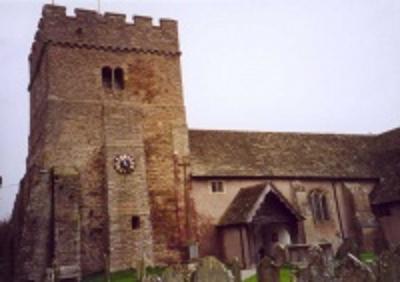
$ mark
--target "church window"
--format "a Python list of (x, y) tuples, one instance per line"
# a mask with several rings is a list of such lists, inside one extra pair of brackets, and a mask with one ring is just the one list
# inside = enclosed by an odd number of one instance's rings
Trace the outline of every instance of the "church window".
[(102, 83), (103, 87), (107, 89), (111, 89), (112, 87), (112, 69), (109, 67), (107, 66), (102, 68)]
[(328, 221), (330, 218), (327, 199), (326, 194), (321, 191), (317, 190), (313, 190), (309, 195), (309, 202), (314, 222), (319, 223), (324, 221)]
[(114, 78), (115, 88), (119, 90), (125, 89), (124, 88), (124, 74), (123, 69), (118, 67), (114, 71)]
[(138, 216), (132, 216), (131, 221), (131, 226), (133, 230), (139, 229), (141, 224), (140, 217)]
[(121, 67), (118, 67), (114, 69), (108, 66), (104, 66), (101, 71), (102, 81), (103, 88), (107, 89), (111, 89), (122, 90), (125, 88), (124, 71)]
[(214, 193), (224, 193), (225, 191), (224, 186), (222, 181), (211, 181), (211, 192)]

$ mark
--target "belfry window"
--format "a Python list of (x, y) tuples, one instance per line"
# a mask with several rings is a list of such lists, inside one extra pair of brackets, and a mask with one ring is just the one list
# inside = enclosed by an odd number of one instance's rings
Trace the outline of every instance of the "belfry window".
[(313, 190), (309, 195), (309, 202), (314, 221), (315, 223), (319, 222), (328, 221), (330, 218), (327, 199), (326, 194), (321, 191), (317, 190)]
[(122, 69), (118, 67), (114, 71), (114, 78), (115, 88), (120, 90), (124, 89), (124, 74), (123, 69)]
[(124, 74), (124, 70), (120, 67), (113, 69), (108, 66), (106, 66), (102, 68), (101, 73), (102, 81), (102, 85), (104, 89), (108, 89), (123, 90), (125, 86)]
[(103, 87), (107, 89), (111, 89), (112, 87), (112, 70), (111, 68), (106, 66), (102, 68), (102, 83)]

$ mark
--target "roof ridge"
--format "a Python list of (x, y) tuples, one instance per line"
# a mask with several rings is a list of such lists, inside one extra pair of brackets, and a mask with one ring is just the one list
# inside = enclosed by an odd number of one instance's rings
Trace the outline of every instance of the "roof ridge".
[(267, 131), (257, 130), (225, 129), (205, 129), (193, 128), (189, 128), (189, 132), (205, 132), (216, 133), (249, 134), (266, 134), (283, 135), (316, 136), (349, 137), (362, 137), (371, 138), (376, 137), (381, 135), (378, 134), (373, 134), (351, 133), (337, 133), (317, 132), (313, 132), (279, 131)]

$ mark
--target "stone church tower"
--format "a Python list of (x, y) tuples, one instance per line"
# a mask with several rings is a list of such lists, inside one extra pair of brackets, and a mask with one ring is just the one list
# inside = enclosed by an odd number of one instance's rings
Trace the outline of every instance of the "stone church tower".
[(19, 222), (20, 234), (13, 243), (18, 250), (13, 263), (21, 266), (20, 278), (31, 281), (41, 281), (46, 268), (55, 265), (60, 271), (75, 272), (82, 275), (103, 270), (107, 259), (111, 262), (111, 271), (128, 268), (144, 254), (156, 263), (170, 263), (182, 260), (188, 239), (188, 174), (188, 135), (183, 101), (177, 26), (175, 21), (161, 19), (159, 26), (153, 26), (151, 18), (134, 16), (133, 23), (127, 23), (124, 15), (107, 13), (103, 16), (95, 12), (77, 9), (74, 16), (67, 16), (64, 7), (48, 5), (44, 7), (30, 58), (30, 80), (31, 118), (27, 170), (17, 202), (13, 220)]

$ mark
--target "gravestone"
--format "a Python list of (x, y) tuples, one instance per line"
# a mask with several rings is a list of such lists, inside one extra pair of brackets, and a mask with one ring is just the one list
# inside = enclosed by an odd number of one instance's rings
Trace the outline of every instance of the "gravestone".
[(200, 260), (197, 270), (193, 274), (191, 280), (193, 282), (232, 282), (232, 278), (228, 271), (223, 264), (213, 257), (205, 257)]
[(335, 275), (338, 282), (376, 282), (377, 280), (375, 275), (369, 266), (364, 263), (352, 254), (348, 254), (339, 264), (335, 271)]
[(149, 276), (145, 278), (144, 277), (143, 282), (163, 282), (163, 281), (160, 277), (156, 276)]
[(111, 282), (111, 275), (110, 266), (109, 255), (108, 255), (105, 253), (103, 253), (104, 262), (104, 266), (105, 272), (106, 282)]
[(346, 258), (347, 254), (350, 253), (356, 256), (359, 256), (360, 254), (360, 243), (356, 240), (350, 239), (346, 238), (348, 239), (344, 239), (343, 243), (340, 245), (336, 253), (336, 259), (342, 259)]
[(295, 273), (296, 281), (301, 282), (318, 282), (322, 281), (327, 282), (333, 281), (333, 274), (330, 270), (329, 264), (324, 253), (324, 251), (319, 245), (313, 245), (308, 248), (307, 253), (307, 261), (305, 264), (297, 265)]
[(308, 282), (309, 280), (309, 270), (307, 265), (303, 264), (297, 264), (293, 266), (295, 268), (293, 272), (294, 276), (294, 281), (297, 282)]
[(333, 279), (333, 275), (329, 270), (329, 266), (326, 259), (323, 249), (319, 246), (317, 245), (312, 245), (309, 249), (309, 262), (308, 266), (309, 274), (310, 276), (308, 281), (312, 282), (327, 281), (332, 281)]
[[(145, 255), (144, 253), (142, 257), (139, 261), (136, 262), (137, 280), (140, 282), (147, 282), (147, 267), (151, 265), (150, 264), (149, 261)], [(133, 268), (135, 268), (134, 265), (134, 261), (132, 264)]]
[(231, 265), (231, 269), (234, 280), (234, 282), (240, 282), (242, 281), (241, 276), (241, 267), (239, 259), (236, 257), (235, 257), (232, 262)]
[(272, 248), (271, 253), (271, 255), (273, 259), (275, 264), (280, 267), (281, 266), (283, 266), (286, 262), (287, 264), (288, 258), (287, 251), (283, 245), (279, 244), (275, 244)]
[(385, 282), (400, 281), (400, 245), (396, 248), (391, 250), (387, 250), (381, 253), (378, 263), (377, 268), (378, 273), (380, 282)]
[(163, 272), (161, 281), (166, 282), (185, 282), (185, 276), (183, 272), (176, 268), (172, 267), (169, 267)]
[[(47, 268), (46, 271), (46, 277), (45, 282), (54, 282), (56, 281), (54, 268)], [(0, 281), (2, 281), (1, 279)]]
[(279, 282), (279, 268), (270, 257), (267, 256), (262, 259), (257, 267), (257, 274), (258, 282)]

